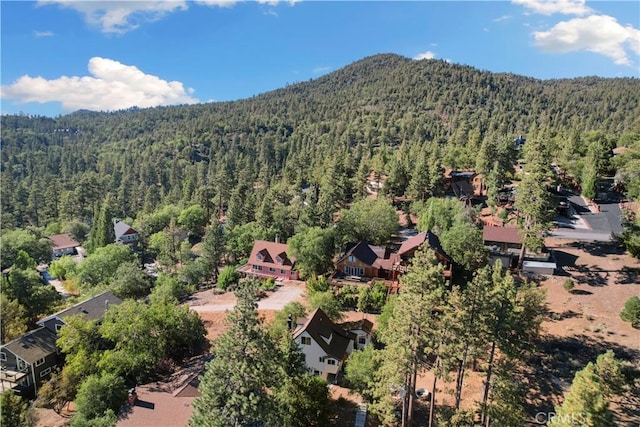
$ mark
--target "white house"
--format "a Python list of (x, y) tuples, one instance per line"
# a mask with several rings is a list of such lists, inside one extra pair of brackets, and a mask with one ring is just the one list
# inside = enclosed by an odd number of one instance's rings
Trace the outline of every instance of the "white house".
[(337, 380), (337, 376), (349, 354), (354, 350), (356, 335), (352, 334), (333, 322), (319, 307), (311, 314), (307, 320), (294, 331), (293, 337), (304, 355), (307, 368), (313, 373), (322, 377), (332, 383)]
[(361, 350), (367, 345), (371, 343), (372, 337), (373, 324), (369, 319), (363, 319), (355, 321), (345, 322), (338, 324), (341, 328), (355, 336), (355, 350)]
[(118, 219), (114, 219), (114, 227), (115, 239), (116, 243), (122, 243), (127, 245), (131, 245), (135, 244), (138, 240), (138, 232), (130, 226), (122, 221)]

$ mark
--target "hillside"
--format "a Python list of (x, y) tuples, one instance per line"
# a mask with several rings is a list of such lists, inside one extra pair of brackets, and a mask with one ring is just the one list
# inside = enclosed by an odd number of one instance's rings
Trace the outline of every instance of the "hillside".
[(320, 217), (358, 194), (362, 177), (371, 170), (388, 173), (395, 168), (400, 170), (396, 186), (402, 190), (412, 179), (420, 153), (430, 153), (435, 162), (447, 167), (473, 167), (482, 141), (511, 139), (523, 133), (532, 142), (545, 140), (558, 152), (569, 136), (605, 138), (614, 145), (626, 134), (640, 131), (640, 86), (637, 79), (587, 78), (543, 81), (509, 74), (497, 74), (435, 60), (414, 61), (397, 55), (377, 55), (363, 59), (323, 77), (239, 101), (101, 113), (82, 111), (54, 118), (2, 116), (2, 228), (91, 219), (95, 204), (111, 193), (120, 216), (134, 218), (141, 212), (150, 212), (163, 205), (199, 203), (211, 211), (242, 211), (235, 219), (236, 223), (249, 222), (265, 198), (287, 207), (301, 184), (314, 184), (320, 186)]

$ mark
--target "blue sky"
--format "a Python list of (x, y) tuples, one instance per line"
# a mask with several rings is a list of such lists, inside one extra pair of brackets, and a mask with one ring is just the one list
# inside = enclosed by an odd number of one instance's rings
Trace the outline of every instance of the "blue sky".
[(543, 79), (588, 76), (640, 78), (640, 1), (525, 0), (473, 2), (451, 1), (374, 2), (302, 1), (297, 2), (212, 0), (184, 1), (90, 1), (50, 0), (34, 2), (1, 1), (1, 113), (22, 113), (55, 116), (81, 109), (102, 110), (240, 99), (318, 77), (373, 54), (394, 53), (418, 60), (441, 59), (495, 72), (509, 72)]

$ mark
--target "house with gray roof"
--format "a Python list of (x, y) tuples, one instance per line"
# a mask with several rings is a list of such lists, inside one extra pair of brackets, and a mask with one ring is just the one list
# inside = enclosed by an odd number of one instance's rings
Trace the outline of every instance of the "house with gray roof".
[(37, 322), (38, 325), (43, 326), (55, 333), (64, 325), (66, 324), (65, 319), (75, 315), (81, 315), (87, 320), (102, 320), (107, 309), (111, 305), (116, 305), (122, 303), (122, 300), (109, 291), (107, 291), (79, 303), (73, 306), (58, 312), (42, 319)]
[(116, 218), (114, 220), (114, 224), (115, 242), (124, 244), (130, 246), (135, 245), (138, 240), (138, 232), (133, 228), (129, 225), (122, 221)]
[(44, 326), (24, 334), (0, 347), (0, 368), (1, 392), (10, 389), (22, 396), (35, 396), (39, 387), (48, 379), (58, 363), (58, 353), (56, 345), (56, 334)]

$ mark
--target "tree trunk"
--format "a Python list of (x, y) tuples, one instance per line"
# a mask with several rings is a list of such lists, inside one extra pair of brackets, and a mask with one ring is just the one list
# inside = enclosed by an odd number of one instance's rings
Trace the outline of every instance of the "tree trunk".
[(439, 358), (437, 358), (434, 367), (434, 378), (431, 391), (430, 407), (429, 412), (428, 427), (433, 427), (434, 417), (435, 403), (435, 399), (437, 380), (437, 367), (439, 362)]
[(409, 427), (413, 425), (413, 409), (414, 403), (415, 387), (417, 375), (417, 355), (413, 361), (411, 375), (410, 380), (407, 392), (409, 401), (407, 423)]
[(459, 366), (456, 386), (455, 403), (455, 409), (458, 410), (461, 402), (461, 396), (465, 371), (466, 362), (467, 358), (469, 346), (467, 342), (464, 349), (462, 359)]
[(496, 342), (495, 339), (492, 343), (488, 365), (487, 376), (486, 380), (483, 395), (482, 406), (482, 410), (481, 425), (488, 421), (487, 408), (487, 404), (490, 386), (491, 377), (492, 373), (494, 356), (495, 356)]

